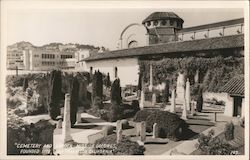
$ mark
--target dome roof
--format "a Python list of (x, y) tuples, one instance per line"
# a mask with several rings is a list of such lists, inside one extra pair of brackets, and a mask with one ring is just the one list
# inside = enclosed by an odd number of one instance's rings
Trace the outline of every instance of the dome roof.
[(151, 14), (144, 20), (143, 20), (142, 24), (143, 24), (148, 21), (156, 20), (160, 20), (173, 19), (177, 19), (181, 21), (182, 23), (184, 22), (183, 19), (182, 19), (177, 15), (173, 12), (155, 12)]

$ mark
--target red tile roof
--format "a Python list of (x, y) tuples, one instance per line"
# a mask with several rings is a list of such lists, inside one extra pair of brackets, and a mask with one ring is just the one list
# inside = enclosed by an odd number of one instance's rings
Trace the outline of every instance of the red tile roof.
[(89, 57), (82, 60), (83, 61), (92, 61), (99, 60), (116, 58), (135, 57), (146, 55), (162, 54), (187, 52), (200, 51), (214, 50), (223, 49), (236, 48), (240, 48), (244, 47), (244, 37), (243, 33), (238, 35), (234, 35), (221, 37), (217, 37), (205, 39), (193, 40), (187, 41), (173, 42), (161, 44), (157, 44), (148, 46), (133, 48), (127, 49), (117, 50), (94, 54)]
[(244, 96), (244, 76), (242, 75), (240, 76), (238, 76), (233, 78), (226, 83), (220, 90), (220, 92), (224, 92), (228, 93), (232, 95), (237, 95)]

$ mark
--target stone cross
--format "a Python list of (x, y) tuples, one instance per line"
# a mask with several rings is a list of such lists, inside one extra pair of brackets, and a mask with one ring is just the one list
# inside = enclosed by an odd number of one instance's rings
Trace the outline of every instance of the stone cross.
[(73, 140), (72, 139), (72, 138), (70, 134), (71, 125), (70, 118), (70, 96), (69, 94), (65, 94), (65, 98), (64, 111), (64, 119), (62, 128), (62, 132), (63, 142), (66, 143)]
[(153, 126), (153, 136), (151, 137), (155, 138), (158, 138), (159, 134), (159, 127), (157, 123), (154, 123)]
[(120, 143), (122, 139), (122, 129), (119, 129), (117, 132), (117, 143)]
[[(187, 120), (187, 109), (186, 102), (184, 99), (183, 111), (182, 112), (182, 119)], [(185, 99), (185, 95), (184, 94), (184, 98)]]
[(143, 88), (141, 92), (140, 105), (140, 109), (143, 109), (144, 108), (144, 104), (145, 98), (144, 91)]
[(152, 95), (152, 106), (154, 107), (156, 104), (156, 94), (154, 92)]
[(144, 121), (143, 120), (140, 124), (140, 139), (143, 143), (146, 139), (146, 122)]
[(171, 103), (170, 112), (175, 113), (175, 89), (173, 89), (171, 95)]

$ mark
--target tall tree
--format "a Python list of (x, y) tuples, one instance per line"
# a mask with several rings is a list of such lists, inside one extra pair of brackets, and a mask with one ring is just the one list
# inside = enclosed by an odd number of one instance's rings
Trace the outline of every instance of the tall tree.
[(62, 84), (61, 71), (57, 71), (53, 70), (51, 74), (51, 93), (50, 97), (49, 112), (50, 116), (54, 121), (59, 114), (60, 116), (60, 103), (62, 96), (62, 90), (61, 92)]
[(76, 114), (78, 109), (79, 101), (79, 85), (78, 78), (75, 76), (73, 80), (72, 88), (71, 92), (70, 105), (70, 113), (71, 127), (73, 127), (76, 121)]

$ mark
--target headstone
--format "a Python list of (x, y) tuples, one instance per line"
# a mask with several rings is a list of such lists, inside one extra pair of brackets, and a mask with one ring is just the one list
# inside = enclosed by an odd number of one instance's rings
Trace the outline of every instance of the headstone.
[(140, 127), (141, 129), (140, 125), (141, 126), (140, 122), (138, 123), (136, 123), (136, 136), (140, 136)]
[(76, 123), (78, 124), (82, 122), (81, 119), (81, 112), (78, 111), (76, 117), (77, 115), (77, 119)]
[(191, 115), (193, 116), (195, 113), (195, 104), (193, 100), (191, 103)]
[(186, 98), (185, 101), (186, 99), (187, 110), (191, 111), (190, 110), (190, 84), (189, 79), (187, 79), (186, 85), (186, 89), (185, 98)]
[(72, 138), (70, 134), (71, 125), (70, 118), (70, 96), (69, 94), (65, 94), (65, 98), (64, 111), (64, 119), (62, 129), (62, 133), (63, 143), (68, 143), (66, 142), (72, 141)]
[(184, 88), (185, 81), (184, 76), (182, 73), (179, 73), (177, 80), (177, 84), (176, 91), (177, 95), (176, 97), (176, 101), (181, 104), (184, 104), (185, 99), (184, 96), (185, 93)]
[(122, 124), (121, 120), (118, 120), (116, 123), (116, 130), (118, 133), (119, 129), (122, 129)]
[(154, 92), (152, 95), (152, 106), (154, 107), (156, 104), (156, 94)]
[(154, 123), (153, 128), (153, 136), (152, 137), (154, 138), (158, 138), (159, 134), (159, 127), (157, 123)]
[(101, 132), (98, 132), (94, 134), (89, 135), (87, 136), (88, 140), (88, 143), (92, 143), (92, 144), (96, 142), (96, 140), (100, 139), (105, 137), (105, 132), (103, 131), (99, 131)]
[(140, 109), (143, 109), (144, 107), (145, 95), (143, 89), (141, 92), (140, 105)]
[(119, 129), (117, 133), (117, 143), (120, 143), (122, 139), (122, 129)]
[[(184, 99), (184, 102), (182, 114), (182, 119), (187, 120), (187, 112), (186, 101)], [(185, 96), (184, 97), (185, 99)]]
[(57, 128), (60, 129), (62, 128), (62, 119), (59, 119), (57, 123)]
[(175, 113), (175, 89), (173, 89), (172, 92), (171, 97), (172, 95), (171, 100), (171, 105), (170, 112)]
[(143, 143), (146, 139), (146, 122), (144, 121), (143, 120), (140, 124), (140, 139)]

